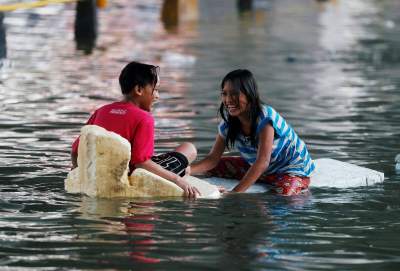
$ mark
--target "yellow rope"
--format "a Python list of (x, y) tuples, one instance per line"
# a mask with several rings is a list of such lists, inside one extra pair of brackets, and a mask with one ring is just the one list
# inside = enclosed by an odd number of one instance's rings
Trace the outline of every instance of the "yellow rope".
[(0, 5), (0, 12), (14, 11), (20, 9), (25, 9), (41, 7), (51, 4), (61, 3), (76, 2), (80, 0), (38, 0), (34, 2), (20, 3), (12, 4)]

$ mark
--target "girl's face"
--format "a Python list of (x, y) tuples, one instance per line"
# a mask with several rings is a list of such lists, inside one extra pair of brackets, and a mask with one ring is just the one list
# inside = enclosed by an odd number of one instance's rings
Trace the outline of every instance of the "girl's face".
[(225, 82), (224, 86), (221, 92), (221, 96), (222, 102), (229, 114), (230, 115), (234, 117), (247, 116), (248, 116), (248, 112), (249, 108), (248, 109), (249, 104), (248, 100), (245, 94), (244, 94), (240, 91), (238, 96), (232, 85), (230, 81), (226, 81), (228, 82)]

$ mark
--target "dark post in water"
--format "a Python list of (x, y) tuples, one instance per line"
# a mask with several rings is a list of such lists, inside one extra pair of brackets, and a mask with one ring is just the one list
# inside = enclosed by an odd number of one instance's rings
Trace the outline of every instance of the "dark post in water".
[(253, 9), (253, 0), (237, 0), (237, 4), (239, 12), (243, 12), (250, 11)]
[(164, 0), (163, 3), (161, 14), (161, 19), (164, 25), (164, 27), (168, 30), (176, 28), (178, 26), (179, 18), (179, 1), (177, 0)]
[(91, 53), (96, 44), (97, 32), (97, 13), (96, 0), (83, 0), (77, 2), (76, 8), (75, 29), (75, 39), (78, 50), (83, 50), (87, 54)]
[(3, 23), (4, 15), (4, 13), (0, 12), (0, 59), (6, 58), (7, 57), (6, 42), (6, 38), (5, 27)]

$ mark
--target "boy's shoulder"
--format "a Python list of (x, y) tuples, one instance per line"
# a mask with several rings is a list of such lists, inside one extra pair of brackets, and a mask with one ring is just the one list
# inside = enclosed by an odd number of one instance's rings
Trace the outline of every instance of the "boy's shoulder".
[(117, 115), (121, 115), (121, 116), (125, 115), (135, 119), (153, 119), (153, 117), (151, 113), (146, 111), (131, 103), (123, 102), (114, 102), (102, 106), (96, 111), (101, 111), (105, 112), (109, 114)]

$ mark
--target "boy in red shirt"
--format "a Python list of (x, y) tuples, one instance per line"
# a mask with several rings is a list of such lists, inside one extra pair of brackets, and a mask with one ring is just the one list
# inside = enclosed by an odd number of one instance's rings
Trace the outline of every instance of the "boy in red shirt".
[[(193, 198), (200, 194), (196, 187), (190, 185), (182, 178), (185, 174), (186, 167), (196, 158), (197, 152), (193, 144), (185, 142), (173, 151), (153, 157), (154, 145), (154, 119), (150, 112), (153, 104), (159, 97), (158, 91), (156, 88), (158, 81), (158, 67), (152, 65), (135, 62), (131, 62), (122, 69), (119, 79), (121, 90), (124, 97), (122, 101), (112, 103), (103, 106), (96, 110), (88, 120), (87, 124), (97, 125), (116, 133), (127, 139), (131, 145), (130, 173), (136, 168), (143, 168), (176, 184), (184, 190), (186, 196)], [(77, 161), (79, 140), (79, 136), (73, 144), (71, 154), (72, 168), (77, 167)]]

